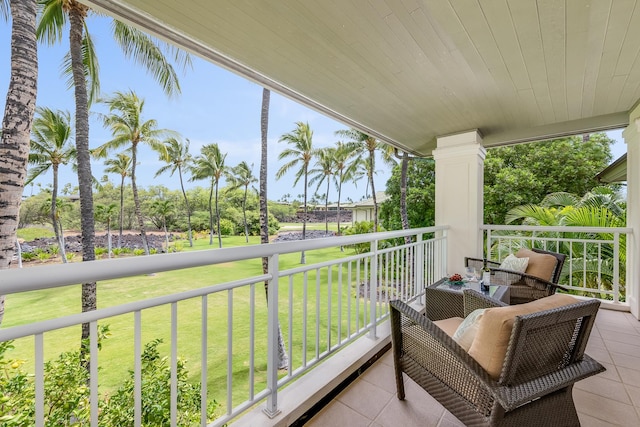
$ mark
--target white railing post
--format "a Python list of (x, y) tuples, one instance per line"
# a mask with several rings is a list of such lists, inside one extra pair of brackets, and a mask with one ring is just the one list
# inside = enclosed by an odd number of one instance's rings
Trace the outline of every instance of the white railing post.
[(448, 263), (448, 234), (447, 230), (443, 230), (442, 233), (443, 238), (442, 251), (441, 255), (442, 263), (440, 266), (441, 270), (439, 277), (434, 279), (439, 279), (443, 277), (448, 274), (453, 274), (448, 272), (447, 273)]
[(486, 232), (487, 237), (486, 242), (486, 259), (492, 259), (491, 248), (491, 229), (487, 229)]
[(414, 265), (414, 279), (415, 287), (413, 296), (416, 296), (422, 293), (424, 288), (424, 276), (425, 272), (424, 253), (423, 235), (419, 233), (416, 235), (415, 258), (413, 261)]
[(620, 232), (614, 232), (614, 246), (613, 261), (614, 259), (613, 268), (613, 280), (612, 278), (613, 286), (613, 299), (614, 303), (619, 303), (619, 267), (620, 261), (619, 263), (620, 236)]
[(98, 339), (98, 326), (96, 321), (90, 323), (90, 367), (90, 398), (91, 418), (90, 422), (92, 427), (97, 427), (99, 419), (98, 414), (99, 410), (98, 399), (99, 401), (98, 390), (98, 348), (99, 344)]
[(267, 388), (269, 391), (266, 406), (262, 411), (270, 418), (274, 418), (280, 411), (277, 404), (278, 382), (278, 302), (279, 259), (277, 252), (269, 258), (268, 268), (268, 272), (271, 277), (268, 282), (268, 293), (267, 297), (268, 313), (268, 329), (267, 346), (268, 350), (267, 361)]
[(44, 427), (45, 404), (44, 391), (44, 337), (42, 333), (34, 334), (35, 371), (35, 422), (37, 427)]
[(142, 381), (141, 376), (142, 369), (141, 364), (142, 344), (142, 324), (141, 311), (137, 309), (134, 313), (134, 427), (140, 427), (142, 423)]
[(369, 338), (375, 340), (376, 336), (377, 296), (378, 258), (378, 240), (371, 241), (370, 251), (372, 255), (369, 273), (370, 313), (370, 327)]

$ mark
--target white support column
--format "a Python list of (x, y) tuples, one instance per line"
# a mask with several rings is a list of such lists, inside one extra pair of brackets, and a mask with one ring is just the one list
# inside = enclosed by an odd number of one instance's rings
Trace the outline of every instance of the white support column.
[(627, 236), (626, 299), (630, 305), (631, 313), (640, 320), (640, 105), (630, 112), (629, 126), (622, 132), (627, 148), (627, 227), (633, 228), (633, 233)]
[(436, 180), (435, 201), (435, 225), (449, 225), (447, 244), (447, 274), (459, 273), (463, 271), (465, 256), (479, 257), (482, 253), (482, 234), (480, 227), (483, 223), (483, 190), (484, 160), (487, 152), (482, 145), (482, 138), (477, 130), (438, 138), (437, 147), (433, 152), (435, 163)]

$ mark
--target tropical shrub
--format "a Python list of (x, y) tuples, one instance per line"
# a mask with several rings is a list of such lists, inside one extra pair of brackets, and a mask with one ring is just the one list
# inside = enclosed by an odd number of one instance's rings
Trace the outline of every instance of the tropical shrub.
[[(247, 211), (247, 222), (250, 235), (255, 236), (260, 236), (260, 231), (259, 214), (254, 211)], [(268, 227), (270, 235), (276, 234), (280, 227), (278, 220), (269, 212), (268, 221)], [(238, 230), (244, 235), (244, 226), (243, 222), (236, 225)]]
[(29, 261), (35, 259), (37, 256), (38, 255), (34, 252), (22, 252), (21, 256), (23, 261)]
[(47, 251), (41, 250), (40, 251), (36, 251), (36, 255), (38, 259), (42, 262), (44, 262), (50, 259), (51, 257), (51, 256)]
[[(209, 215), (207, 211), (195, 211), (191, 217), (191, 224), (193, 232), (200, 232), (205, 231), (209, 229)], [(184, 227), (182, 227), (183, 223), (179, 223), (182, 230), (186, 229), (186, 217), (184, 220)]]
[(102, 256), (107, 254), (107, 248), (103, 247), (95, 247), (94, 250), (96, 257), (102, 257)]
[[(167, 357), (161, 357), (157, 348), (162, 339), (156, 339), (146, 345), (141, 357), (142, 387), (142, 425), (166, 426), (170, 425), (170, 390), (171, 372)], [(115, 426), (134, 425), (134, 372), (130, 371), (129, 377), (111, 396), (107, 396), (101, 401), (100, 410), (100, 425)], [(177, 424), (182, 426), (199, 425), (200, 421), (200, 383), (191, 384), (187, 381), (188, 375), (184, 359), (178, 359), (177, 368), (178, 390), (178, 415)], [(214, 400), (209, 402), (207, 412), (211, 418), (219, 404)]]
[[(540, 226), (596, 227), (626, 227), (626, 200), (617, 189), (609, 187), (595, 187), (581, 197), (565, 192), (552, 193), (546, 196), (539, 205), (529, 204), (515, 207), (508, 212), (505, 219), (507, 224), (511, 223)], [(559, 233), (555, 232), (536, 232), (536, 237), (548, 240), (559, 237), (574, 239), (577, 243), (561, 242), (557, 250), (569, 256), (569, 261), (565, 263), (559, 284), (570, 284), (581, 288), (607, 291), (602, 293), (595, 291), (574, 291), (581, 295), (592, 296), (596, 295), (604, 299), (611, 299), (614, 285), (614, 248), (612, 244), (597, 244), (594, 240), (613, 240), (613, 233), (600, 232), (596, 233), (572, 232)], [(626, 301), (626, 235), (621, 235), (619, 243), (619, 297), (621, 301)], [(534, 244), (544, 249), (545, 242), (541, 240)], [(491, 252), (496, 252), (501, 248), (495, 247)]]
[[(360, 222), (356, 222), (353, 226), (346, 229), (343, 234), (346, 235), (355, 235), (360, 234), (373, 233), (374, 227), (374, 223), (371, 221), (364, 221)], [(346, 245), (345, 248), (350, 248), (354, 250), (356, 254), (360, 254), (365, 253), (370, 251), (371, 244), (367, 242), (350, 245)], [(379, 231), (384, 231), (384, 229), (379, 225)], [(380, 242), (379, 247), (384, 244), (384, 242)]]
[[(44, 372), (45, 393), (44, 398), (45, 426), (89, 425), (90, 413), (88, 378), (87, 370), (83, 367), (80, 349), (60, 354), (58, 358), (45, 363)], [(0, 342), (0, 370), (3, 374), (0, 378), (0, 425), (8, 427), (29, 427), (35, 425), (35, 392), (34, 377), (23, 370), (24, 361), (7, 358), (7, 354), (13, 347), (12, 341)], [(162, 341), (157, 339), (146, 344), (141, 358), (142, 378), (142, 425), (153, 426), (170, 426), (170, 378), (171, 372), (167, 356), (161, 356), (157, 348)], [(113, 394), (106, 394), (99, 396), (99, 425), (109, 427), (134, 425), (134, 372), (130, 371), (129, 376)], [(184, 360), (179, 358), (177, 366), (178, 410), (177, 416), (178, 426), (193, 426), (200, 425), (200, 383), (188, 383), (189, 374)], [(208, 421), (215, 419), (219, 404), (213, 400), (208, 403), (207, 413)], [(100, 349), (102, 341), (108, 336), (108, 327), (101, 325), (99, 333)]]
[(223, 217), (220, 221), (220, 231), (221, 235), (229, 236), (230, 235), (234, 235), (235, 233), (235, 228), (234, 224), (231, 220), (224, 218)]
[(184, 249), (184, 243), (180, 241), (176, 241), (173, 245), (174, 246), (170, 246), (169, 251), (170, 252), (182, 252)]

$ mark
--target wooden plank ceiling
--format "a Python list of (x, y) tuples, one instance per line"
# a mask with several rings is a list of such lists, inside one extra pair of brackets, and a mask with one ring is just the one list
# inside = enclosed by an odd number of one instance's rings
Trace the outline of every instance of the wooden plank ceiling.
[(418, 155), (429, 155), (436, 145), (436, 137), (478, 128), (487, 147), (571, 134), (616, 128), (627, 125), (627, 113), (640, 98), (640, 6), (636, 0), (282, 0), (191, 0), (183, 3), (173, 0), (80, 0), (131, 23), (333, 117)]

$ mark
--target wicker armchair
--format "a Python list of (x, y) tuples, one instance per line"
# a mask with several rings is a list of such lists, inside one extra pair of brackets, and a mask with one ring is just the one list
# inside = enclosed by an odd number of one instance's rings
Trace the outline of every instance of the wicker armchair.
[[(404, 400), (405, 396), (403, 377), (405, 373), (467, 426), (580, 426), (572, 397), (573, 383), (605, 370), (601, 365), (584, 353), (600, 302), (592, 300), (534, 313), (515, 317), (505, 358), (499, 378), (495, 379), (455, 341), (434, 323), (403, 302), (395, 301), (390, 302), (393, 350), (398, 399)], [(489, 307), (501, 304), (473, 291), (465, 290), (465, 310), (470, 311), (479, 307)]]
[[(557, 260), (555, 267), (550, 277), (541, 278), (530, 274), (498, 268), (502, 265), (498, 262), (487, 260), (487, 264), (491, 271), (491, 279), (493, 284), (508, 285), (511, 287), (510, 294), (510, 304), (520, 304), (554, 294), (557, 289), (563, 289), (563, 287), (557, 284), (567, 255), (559, 253), (551, 252), (533, 248), (532, 251), (541, 254), (548, 254), (554, 256)], [(483, 268), (483, 259), (468, 257), (465, 258), (465, 266), (474, 267), (479, 270)]]

